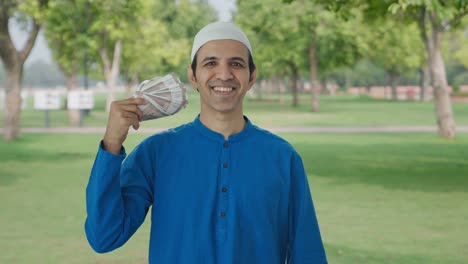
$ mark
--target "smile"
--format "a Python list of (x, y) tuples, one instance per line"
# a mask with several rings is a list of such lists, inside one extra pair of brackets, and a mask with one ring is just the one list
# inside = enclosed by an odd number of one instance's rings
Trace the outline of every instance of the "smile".
[(233, 87), (213, 87), (214, 90), (218, 92), (229, 92), (233, 90)]

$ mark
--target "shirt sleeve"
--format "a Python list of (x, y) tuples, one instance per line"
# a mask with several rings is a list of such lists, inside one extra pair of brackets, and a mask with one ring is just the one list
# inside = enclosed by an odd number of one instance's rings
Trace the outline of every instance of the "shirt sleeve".
[(302, 161), (298, 154), (294, 153), (292, 160), (291, 185), (290, 194), (289, 217), (289, 241), (288, 264), (320, 264), (327, 263), (326, 255), (322, 241), (320, 232), (311, 195), (306, 174), (303, 165)]
[(149, 208), (152, 203), (152, 191), (149, 174), (151, 176), (151, 163), (147, 162), (149, 157), (138, 147), (127, 157), (123, 148), (120, 155), (113, 154), (104, 150), (101, 142), (92, 168), (90, 177), (86, 191), (86, 203), (87, 217), (85, 223), (85, 232), (89, 243), (94, 250), (99, 253), (103, 253), (111, 251), (123, 245), (135, 232), (143, 222), (145, 218)]

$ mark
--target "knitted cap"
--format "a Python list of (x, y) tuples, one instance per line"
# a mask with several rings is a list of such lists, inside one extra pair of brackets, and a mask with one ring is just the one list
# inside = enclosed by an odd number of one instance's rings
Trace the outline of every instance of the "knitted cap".
[(200, 30), (195, 36), (192, 48), (191, 55), (191, 62), (192, 62), (198, 50), (206, 43), (213, 40), (235, 40), (240, 42), (244, 44), (247, 48), (252, 56), (252, 49), (249, 41), (247, 37), (243, 31), (237, 26), (230, 22), (216, 22), (209, 24)]

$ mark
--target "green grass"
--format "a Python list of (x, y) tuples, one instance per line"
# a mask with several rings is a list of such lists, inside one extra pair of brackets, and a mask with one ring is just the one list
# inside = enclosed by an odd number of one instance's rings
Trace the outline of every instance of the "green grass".
[[(283, 134), (293, 144), (301, 155), (307, 171), (323, 237), (330, 263), (345, 264), (359, 263), (456, 264), (468, 263), (468, 224), (468, 134), (460, 134), (454, 142), (444, 140), (431, 133), (402, 133), (380, 134)], [(148, 220), (126, 245), (112, 253), (101, 255), (93, 253), (86, 241), (83, 229), (85, 214), (85, 189), (96, 150), (101, 135), (66, 135), (24, 134), (19, 141), (10, 143), (0, 141), (0, 249), (0, 263), (147, 263), (149, 224)], [(125, 146), (130, 150), (147, 135), (141, 134), (131, 134)]]
[[(292, 126), (370, 126), (435, 125), (434, 105), (430, 102), (408, 102), (400, 101), (376, 100), (370, 98), (346, 95), (336, 96), (321, 96), (321, 112), (315, 113), (310, 111), (310, 94), (302, 94), (300, 104), (297, 108), (291, 107), (290, 96), (286, 97), (284, 104), (278, 101), (266, 100), (260, 101), (247, 98), (245, 102), (245, 114), (258, 125), (265, 127)], [(198, 94), (192, 91), (189, 95), (189, 105), (175, 116), (167, 117), (162, 119), (144, 122), (142, 127), (172, 127), (182, 123), (192, 121), (200, 109)], [(84, 118), (84, 126), (95, 127), (105, 127), (108, 114), (104, 111), (105, 99), (104, 94), (96, 94), (96, 108), (89, 115)], [(20, 123), (21, 127), (45, 127), (45, 112), (32, 109), (32, 98), (29, 98), (28, 107), (22, 113)], [(461, 125), (468, 125), (468, 107), (466, 103), (453, 103), (453, 108), (456, 124)], [(67, 126), (67, 114), (65, 110), (49, 111), (52, 127), (60, 127)], [(0, 116), (0, 124), (3, 124), (3, 116)], [(123, 94), (118, 97), (123, 99)]]

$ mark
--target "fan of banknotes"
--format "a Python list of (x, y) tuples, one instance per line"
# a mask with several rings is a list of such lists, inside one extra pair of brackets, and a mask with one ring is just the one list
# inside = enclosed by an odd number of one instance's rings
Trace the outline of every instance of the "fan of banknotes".
[(146, 120), (155, 119), (175, 114), (187, 105), (188, 101), (187, 102), (186, 90), (183, 84), (179, 79), (175, 73), (170, 73), (162, 77), (156, 77), (150, 80), (146, 80), (140, 83), (135, 92), (134, 97), (144, 98), (149, 103), (145, 105), (139, 105), (140, 110), (143, 112), (143, 116), (142, 120)]

